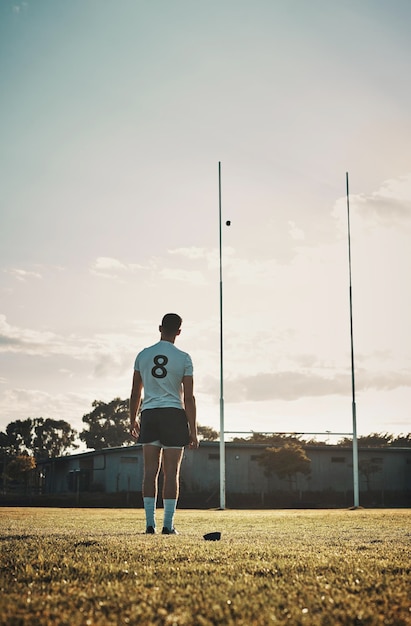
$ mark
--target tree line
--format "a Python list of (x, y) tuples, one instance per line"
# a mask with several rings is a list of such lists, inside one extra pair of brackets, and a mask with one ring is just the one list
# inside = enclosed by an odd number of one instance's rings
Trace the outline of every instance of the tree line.
[[(13, 421), (8, 424), (4, 432), (0, 432), (0, 462), (3, 478), (19, 480), (26, 479), (39, 461), (70, 454), (79, 447), (78, 440), (83, 441), (88, 449), (100, 450), (106, 448), (129, 445), (131, 441), (129, 431), (129, 401), (118, 397), (107, 403), (98, 400), (92, 401), (92, 411), (83, 416), (84, 429), (79, 433), (66, 421), (40, 417)], [(326, 445), (314, 439), (303, 440), (301, 435), (252, 432), (250, 436), (233, 438), (234, 443), (252, 443), (265, 444), (266, 448), (259, 456), (258, 460), (267, 476), (275, 474), (281, 479), (286, 478), (291, 486), (297, 474), (309, 475), (310, 471), (310, 460), (304, 449), (304, 445)], [(411, 447), (411, 433), (397, 436), (386, 433), (374, 433), (358, 437), (358, 442), (361, 447)], [(217, 441), (220, 434), (211, 427), (198, 425), (199, 437), (202, 441)], [(335, 444), (344, 447), (352, 446), (352, 439), (345, 437)], [(365, 472), (372, 473), (373, 468), (359, 468)]]
[[(290, 491), (295, 488), (297, 473), (308, 477), (311, 472), (311, 460), (308, 456), (303, 446), (309, 445), (314, 446), (322, 446), (326, 444), (313, 439), (303, 440), (301, 435), (273, 433), (269, 434), (253, 432), (250, 436), (243, 438), (233, 438), (235, 443), (250, 443), (267, 444), (265, 450), (259, 455), (257, 459), (267, 477), (275, 474), (280, 479), (287, 479)], [(411, 433), (397, 436), (386, 433), (374, 433), (372, 434), (358, 437), (358, 444), (361, 448), (374, 447), (411, 447)], [(359, 471), (365, 478), (368, 490), (370, 490), (370, 483), (372, 475), (381, 470), (380, 466), (371, 460), (359, 460)], [(352, 439), (345, 437), (338, 441), (336, 445), (342, 447), (352, 447)]]
[[(314, 439), (303, 439), (302, 435), (292, 434), (253, 432), (249, 437), (236, 437), (232, 440), (237, 443), (245, 443), (276, 444), (281, 445), (287, 442), (296, 443), (313, 446), (322, 446), (327, 445), (325, 442)], [(373, 433), (368, 435), (358, 436), (357, 438), (359, 446), (363, 448), (370, 447), (411, 447), (411, 433), (405, 434), (395, 435), (387, 433)], [(349, 437), (344, 437), (337, 441), (336, 445), (342, 447), (352, 447), (352, 439)]]
[[(81, 418), (86, 427), (79, 433), (67, 421), (41, 418), (28, 418), (24, 420), (16, 420), (9, 423), (4, 432), (0, 432), (0, 453), (9, 457), (24, 456), (30, 456), (37, 460), (43, 460), (69, 454), (79, 447), (78, 440), (83, 441), (88, 449), (100, 450), (105, 448), (127, 446), (131, 441), (129, 430), (129, 400), (115, 398), (107, 403), (96, 400), (92, 402), (92, 411)], [(218, 439), (218, 432), (207, 426), (198, 426), (201, 439), (210, 441)]]
[[(8, 476), (19, 475), (35, 468), (37, 461), (70, 454), (79, 447), (78, 440), (83, 441), (88, 449), (100, 450), (105, 448), (127, 446), (131, 441), (129, 433), (129, 400), (117, 397), (107, 403), (98, 400), (92, 401), (92, 411), (83, 416), (84, 429), (79, 433), (66, 421), (40, 417), (13, 421), (8, 424), (4, 432), (0, 432), (0, 454), (2, 458), (3, 472), (6, 464)], [(237, 443), (253, 443), (266, 444), (267, 448), (259, 460), (267, 473), (277, 473), (279, 477), (289, 477), (296, 472), (306, 474), (309, 470), (309, 460), (303, 449), (303, 445), (325, 445), (313, 439), (303, 440), (300, 435), (270, 434), (254, 432), (246, 437), (237, 437), (232, 440)], [(397, 436), (386, 433), (375, 433), (358, 437), (358, 442), (361, 447), (411, 447), (411, 433)], [(219, 433), (211, 427), (199, 425), (198, 429), (200, 439), (204, 441), (216, 441), (219, 437)], [(352, 439), (345, 437), (336, 443), (342, 447), (352, 446)]]
[[(100, 450), (105, 448), (126, 446), (130, 444), (131, 440), (129, 432), (129, 399), (123, 400), (118, 397), (107, 403), (98, 400), (92, 401), (92, 411), (83, 416), (84, 429), (80, 432), (75, 429), (66, 421), (40, 417), (13, 421), (8, 424), (3, 432), (0, 431), (0, 479), (27, 480), (30, 472), (36, 468), (37, 462), (69, 454), (79, 448), (79, 440), (85, 443), (88, 449)], [(204, 426), (198, 426), (200, 437), (204, 440), (214, 440), (218, 438), (218, 433), (210, 427)]]
[[(40, 417), (13, 421), (8, 424), (4, 432), (0, 432), (0, 454), (12, 457), (24, 455), (39, 460), (57, 457), (71, 453), (79, 447), (78, 440), (82, 441), (88, 449), (100, 450), (106, 448), (128, 445), (131, 441), (129, 433), (129, 400), (117, 397), (107, 403), (99, 400), (92, 401), (92, 411), (82, 416), (84, 428), (79, 434), (67, 421)], [(233, 438), (234, 443), (256, 443), (280, 447), (286, 444), (311, 445), (326, 445), (314, 439), (304, 440), (301, 435), (252, 432), (249, 436)], [(411, 447), (411, 433), (396, 436), (388, 433), (374, 433), (358, 437), (358, 442), (361, 447)], [(204, 441), (217, 441), (220, 434), (210, 426), (198, 426), (200, 439)], [(352, 446), (351, 438), (345, 437), (335, 444), (344, 447)]]

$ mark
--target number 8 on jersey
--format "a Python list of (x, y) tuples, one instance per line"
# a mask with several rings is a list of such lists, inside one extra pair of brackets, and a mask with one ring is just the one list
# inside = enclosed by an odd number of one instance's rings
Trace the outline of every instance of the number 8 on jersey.
[(168, 357), (164, 355), (158, 355), (153, 358), (154, 363), (154, 367), (150, 370), (153, 377), (160, 379), (167, 377), (167, 370), (165, 366), (168, 362)]

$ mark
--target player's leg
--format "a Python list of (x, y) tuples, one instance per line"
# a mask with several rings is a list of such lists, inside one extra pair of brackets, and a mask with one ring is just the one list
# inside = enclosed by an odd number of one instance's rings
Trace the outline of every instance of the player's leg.
[(155, 515), (158, 484), (158, 477), (161, 464), (161, 456), (162, 450), (161, 446), (153, 443), (154, 444), (144, 444), (143, 447), (144, 469), (143, 484), (143, 499), (146, 517), (146, 532), (151, 533), (155, 532)]
[(163, 498), (170, 499), (177, 499), (179, 494), (179, 475), (183, 452), (183, 448), (165, 447), (163, 451), (163, 471), (164, 475), (163, 492)]
[(179, 492), (179, 480), (180, 470), (183, 453), (184, 448), (165, 447), (163, 451), (163, 472), (164, 476), (163, 491), (164, 515), (163, 530), (163, 534), (175, 534), (174, 523), (174, 518)]

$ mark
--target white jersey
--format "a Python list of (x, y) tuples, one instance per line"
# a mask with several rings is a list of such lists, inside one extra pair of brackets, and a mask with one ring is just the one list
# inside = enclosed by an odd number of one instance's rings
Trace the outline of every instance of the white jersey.
[(142, 405), (142, 410), (154, 408), (167, 408), (172, 407), (183, 408), (182, 381), (184, 376), (193, 376), (193, 365), (190, 355), (180, 350), (172, 343), (162, 340), (157, 343), (141, 351), (136, 357), (134, 369), (139, 372), (143, 382), (144, 390), (144, 397)]

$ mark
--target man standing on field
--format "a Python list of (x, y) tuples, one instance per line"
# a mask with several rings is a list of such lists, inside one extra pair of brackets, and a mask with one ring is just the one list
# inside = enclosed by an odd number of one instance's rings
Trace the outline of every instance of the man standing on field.
[[(146, 534), (156, 533), (155, 513), (158, 485), (158, 478), (162, 459), (164, 477), (163, 490), (164, 516), (162, 534), (178, 534), (174, 526), (174, 517), (179, 491), (179, 475), (184, 446), (188, 445), (192, 448), (198, 448), (195, 399), (193, 393), (193, 367), (190, 355), (176, 348), (174, 343), (181, 330), (182, 319), (178, 314), (170, 313), (165, 315), (159, 328), (161, 335), (159, 342), (141, 351), (136, 357), (130, 403), (130, 432), (133, 438), (143, 445), (144, 470), (143, 487), (143, 498), (146, 517)], [(141, 407), (141, 420), (137, 418)], [(142, 390), (145, 396), (142, 400)]]

